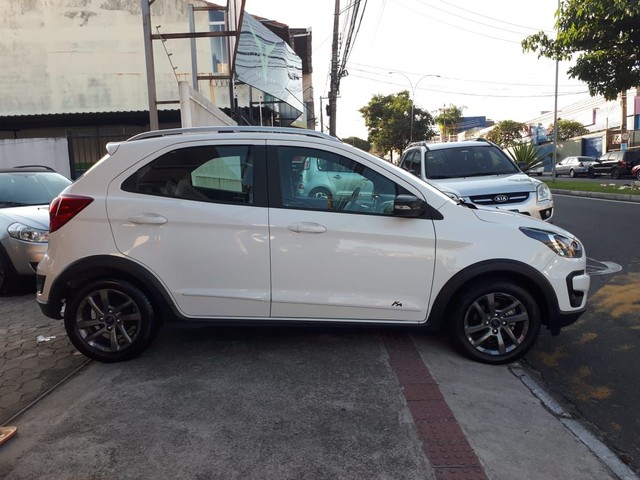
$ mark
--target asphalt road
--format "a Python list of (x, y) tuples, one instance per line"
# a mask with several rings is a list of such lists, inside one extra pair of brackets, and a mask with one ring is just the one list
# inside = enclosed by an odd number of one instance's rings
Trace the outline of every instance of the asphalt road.
[(566, 329), (557, 337), (553, 337), (547, 332), (543, 332), (537, 345), (527, 357), (527, 361), (541, 376), (545, 383), (557, 396), (566, 400), (577, 414), (594, 425), (609, 446), (618, 452), (623, 460), (636, 471), (640, 471), (640, 415), (637, 410), (640, 394), (640, 269), (640, 204), (554, 195), (556, 209), (553, 223), (574, 233), (583, 241), (587, 253), (592, 281), (587, 311), (577, 323)]

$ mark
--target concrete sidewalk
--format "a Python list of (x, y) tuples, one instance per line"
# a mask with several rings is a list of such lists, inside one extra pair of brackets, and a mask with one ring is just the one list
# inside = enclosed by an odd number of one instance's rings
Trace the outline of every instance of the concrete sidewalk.
[[(486, 366), (469, 361), (453, 351), (441, 337), (408, 334), (404, 329), (219, 329), (164, 330), (156, 343), (140, 358), (123, 364), (106, 365), (93, 362), (15, 420), (19, 434), (0, 447), (0, 476), (5, 480), (58, 479), (438, 479), (544, 480), (551, 479), (638, 479), (625, 465), (602, 462), (611, 453), (592, 437), (579, 439), (562, 408), (544, 404), (532, 391), (544, 394), (518, 366)], [(446, 435), (458, 431), (465, 442)]]

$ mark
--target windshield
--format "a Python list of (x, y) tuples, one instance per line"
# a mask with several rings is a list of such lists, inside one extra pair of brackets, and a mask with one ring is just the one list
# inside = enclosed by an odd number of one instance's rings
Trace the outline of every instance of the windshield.
[(67, 186), (72, 182), (60, 174), (53, 172), (0, 172), (0, 208), (5, 208), (18, 206), (41, 205), (47, 205)]
[(514, 174), (520, 172), (517, 166), (501, 151), (497, 148), (482, 146), (471, 146), (469, 147), (455, 147), (438, 150), (433, 150), (426, 152), (425, 161), (425, 170), (426, 178), (435, 180), (440, 179), (493, 175)]

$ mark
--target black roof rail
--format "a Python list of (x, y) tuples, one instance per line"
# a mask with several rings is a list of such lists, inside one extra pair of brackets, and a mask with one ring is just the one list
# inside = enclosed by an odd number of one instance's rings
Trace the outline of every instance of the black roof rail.
[(207, 126), (205, 127), (196, 127), (155, 130), (141, 133), (129, 138), (126, 142), (134, 141), (144, 139), (155, 138), (173, 135), (213, 133), (268, 133), (291, 134), (325, 139), (340, 142), (338, 138), (319, 131), (290, 127), (239, 126)]
[(57, 172), (51, 167), (46, 165), (34, 164), (30, 164), (28, 165), (22, 165), (11, 167), (12, 168), (40, 168), (44, 169), (48, 171)]
[(428, 147), (428, 146), (427, 142), (423, 140), (423, 141), (412, 142), (407, 145), (407, 149), (408, 147), (419, 146), (423, 146)]

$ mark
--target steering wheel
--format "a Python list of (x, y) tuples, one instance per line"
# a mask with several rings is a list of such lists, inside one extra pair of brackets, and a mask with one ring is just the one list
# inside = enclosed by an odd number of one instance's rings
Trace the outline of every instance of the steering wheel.
[(343, 206), (342, 210), (348, 210), (348, 208), (352, 206), (356, 201), (360, 194), (361, 189), (358, 185), (353, 191), (350, 197), (345, 203), (344, 208)]

